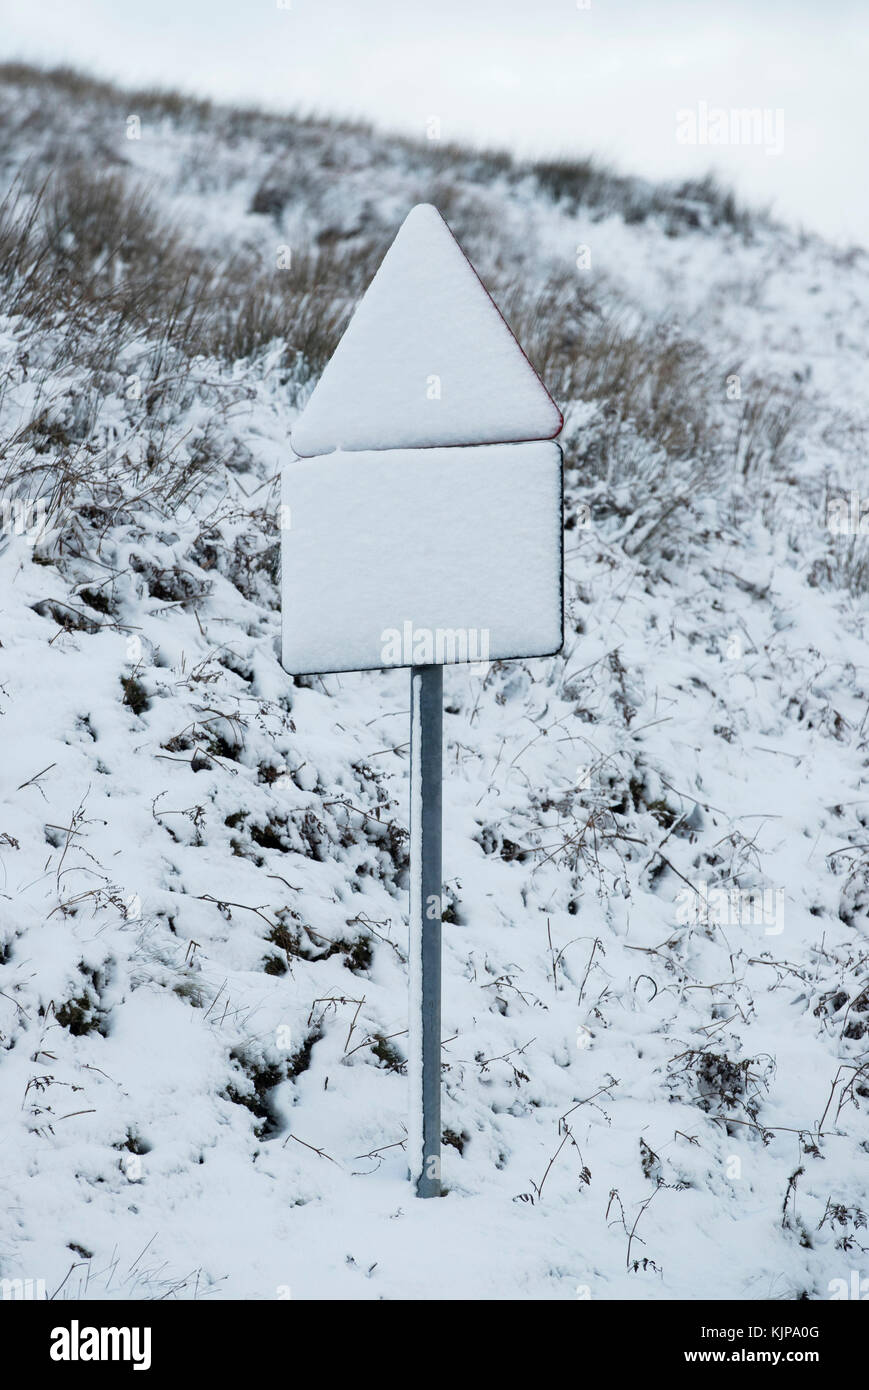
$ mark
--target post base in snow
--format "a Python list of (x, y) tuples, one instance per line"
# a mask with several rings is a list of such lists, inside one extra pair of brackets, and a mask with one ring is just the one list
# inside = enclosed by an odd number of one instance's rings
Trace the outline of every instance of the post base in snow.
[(410, 1094), (408, 1145), (410, 1175), (419, 1197), (441, 1196), (440, 1170), (441, 1118), (441, 1054), (442, 811), (441, 804), (443, 699), (443, 679), (441, 666), (425, 666), (411, 669), (410, 774), (409, 1042), (408, 1075)]

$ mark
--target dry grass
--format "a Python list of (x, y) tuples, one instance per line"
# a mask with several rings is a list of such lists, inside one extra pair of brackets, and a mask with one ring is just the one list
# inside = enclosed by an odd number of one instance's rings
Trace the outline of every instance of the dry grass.
[[(445, 177), (481, 187), (499, 182), (514, 186), (529, 180), (540, 193), (573, 214), (581, 207), (602, 214), (615, 214), (634, 224), (658, 217), (672, 236), (694, 229), (727, 227), (750, 239), (759, 221), (769, 221), (768, 214), (742, 207), (730, 190), (711, 173), (693, 180), (659, 183), (619, 174), (592, 157), (522, 160), (503, 150), (468, 147), (449, 141), (415, 138), (400, 134), (377, 136), (368, 123), (307, 114), (273, 115), (251, 106), (222, 106), (175, 91), (152, 88), (124, 89), (65, 66), (42, 70), (22, 62), (0, 63), (0, 82), (7, 86), (40, 87), (53, 96), (150, 117), (166, 117), (192, 128), (218, 132), (225, 144), (251, 138), (284, 152), (299, 148), (312, 157), (318, 150), (323, 167), (331, 167), (336, 135), (349, 134), (365, 137), (361, 156), (374, 172), (403, 163), (417, 171), (425, 186)], [(29, 111), (31, 126), (58, 135), (52, 101), (44, 101)], [(263, 205), (269, 193), (284, 196), (280, 176), (259, 197)]]
[(115, 160), (99, 171), (61, 148), (47, 177), (38, 178), (39, 162), (21, 173), (0, 205), (0, 284), (6, 312), (36, 331), (51, 330), (54, 358), (42, 363), (45, 371), (85, 369), (74, 408), (43, 400), (5, 448), (7, 490), (37, 477), (67, 497), (93, 476), (98, 403), (136, 364), (145, 408), (136, 484), (148, 489), (159, 473), (176, 501), (210, 464), (205, 447), (171, 481), (176, 442), (166, 422), (192, 399), (186, 379), (193, 360), (254, 361), (276, 344), (288, 391), (297, 390), (320, 373), (390, 240), (390, 230), (366, 215), (347, 231), (318, 220), (320, 203), (333, 175), (321, 170), (349, 156), (371, 165), (372, 187), (402, 161), (413, 169), (420, 196), (435, 200), (472, 253), (533, 364), (559, 402), (596, 401), (600, 406), (593, 428), (566, 442), (569, 465), (597, 492), (599, 508), (632, 520), (628, 548), (647, 549), (673, 511), (726, 475), (749, 478), (785, 457), (796, 419), (794, 398), (754, 383), (741, 406), (722, 416), (723, 372), (703, 347), (622, 311), (612, 294), (597, 300), (571, 268), (542, 280), (524, 264), (528, 249), (499, 226), (491, 187), (531, 179), (542, 194), (573, 210), (581, 205), (619, 213), (630, 221), (658, 214), (679, 230), (695, 224), (749, 227), (730, 195), (711, 180), (671, 188), (618, 177), (589, 160), (515, 161), (508, 155), (404, 138), (353, 140), (350, 156), (335, 136), (342, 131), (370, 137), (366, 126), (219, 108), (169, 92), (126, 92), (63, 68), (45, 74), (21, 64), (0, 66), (0, 81), (47, 89), (32, 116), (50, 131), (58, 99), (111, 105), (113, 122), (124, 111), (154, 112), (207, 130), (226, 144), (246, 133), (271, 147), (291, 134), (290, 156), (278, 156), (253, 195), (252, 210), (280, 225), (287, 202), (307, 210), (315, 233), (307, 249), (294, 249), (290, 269), (265, 261), (261, 243), (227, 250), (197, 243), (186, 228), (174, 224), (150, 192)]
[(60, 168), (31, 196), (17, 182), (0, 205), (0, 281), (9, 315), (20, 315), (41, 327), (60, 327), (64, 361), (82, 362), (79, 346), (96, 320), (104, 326), (104, 351), (98, 366), (113, 371), (118, 350), (136, 332), (191, 356), (213, 356), (229, 361), (252, 356), (279, 338), (286, 341), (287, 360), (303, 378), (319, 372), (333, 350), (353, 304), (375, 264), (370, 247), (326, 247), (293, 255), (291, 272), (265, 265), (260, 254), (247, 247), (221, 261), (206, 248), (193, 244), (154, 207), (146, 189), (115, 171), (95, 175), (79, 164)]

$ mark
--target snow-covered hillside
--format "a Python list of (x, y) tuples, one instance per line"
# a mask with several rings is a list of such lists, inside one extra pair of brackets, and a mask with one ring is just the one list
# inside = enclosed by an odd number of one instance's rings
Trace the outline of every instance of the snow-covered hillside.
[[(0, 218), (0, 443), (4, 508), (0, 572), (0, 1279), (36, 1279), (61, 1297), (829, 1298), (831, 1281), (866, 1271), (869, 1151), (869, 681), (866, 540), (827, 527), (829, 501), (866, 492), (868, 260), (739, 210), (712, 182), (666, 189), (566, 162), (533, 165), (319, 120), (287, 120), (8, 67), (0, 70), (0, 173), (9, 193)], [(560, 657), (445, 672), (444, 1201), (415, 1201), (406, 1180), (407, 671), (290, 679), (280, 668), (278, 481), (293, 421), (405, 213), (420, 200), (441, 208), (565, 414), (567, 643)]]

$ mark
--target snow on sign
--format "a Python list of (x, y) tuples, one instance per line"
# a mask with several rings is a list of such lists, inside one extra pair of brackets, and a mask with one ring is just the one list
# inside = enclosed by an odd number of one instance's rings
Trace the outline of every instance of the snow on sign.
[(555, 440), (563, 419), (439, 213), (425, 204), (408, 215), (292, 432), (296, 460), (282, 473), (282, 665), (295, 675), (399, 666), (411, 667), (410, 712), (409, 1110), (408, 1167), (419, 1197), (440, 1194), (440, 1142), (442, 868), (441, 864), (442, 668), (447, 664), (555, 654), (562, 645), (562, 459)]
[(408, 214), (291, 434), (295, 453), (308, 457), (343, 450), (428, 447), (552, 439), (561, 431), (563, 419), (440, 214), (431, 205), (419, 205)]
[(545, 441), (508, 445), (338, 453), (293, 464), (284, 471), (282, 501), (291, 526), (283, 531), (283, 665), (295, 674), (474, 661), (555, 653), (562, 644), (562, 601), (561, 452), (556, 444)]
[(562, 417), (437, 210), (424, 204), (409, 213), (292, 432), (293, 449), (305, 458), (284, 470), (282, 492), (283, 665), (295, 674), (544, 655), (560, 650), (562, 639), (561, 453), (550, 439), (561, 429)]

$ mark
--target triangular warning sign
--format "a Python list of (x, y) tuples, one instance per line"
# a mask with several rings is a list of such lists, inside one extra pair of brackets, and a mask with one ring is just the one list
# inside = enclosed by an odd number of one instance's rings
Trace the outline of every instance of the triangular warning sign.
[(307, 457), (343, 450), (388, 449), (514, 442), (554, 438), (562, 427), (562, 417), (513, 335), (438, 211), (429, 204), (415, 206), (403, 223), (292, 432), (294, 452)]

